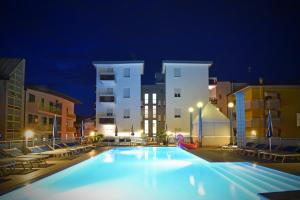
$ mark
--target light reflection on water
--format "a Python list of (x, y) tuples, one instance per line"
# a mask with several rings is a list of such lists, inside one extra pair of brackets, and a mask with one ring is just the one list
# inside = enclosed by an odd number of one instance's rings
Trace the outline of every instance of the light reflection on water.
[(0, 199), (9, 200), (15, 200), (60, 199), (64, 200), (69, 199), (75, 200), (80, 199), (98, 200), (100, 195), (106, 199), (111, 200), (126, 199), (135, 200), (140, 199), (147, 200), (158, 199), (169, 200), (185, 199), (189, 200), (200, 199), (258, 199), (257, 193), (266, 192), (300, 189), (300, 178), (292, 175), (265, 168), (255, 164), (245, 163), (211, 163), (175, 147), (170, 148), (152, 147), (147, 147), (143, 148), (116, 148), (101, 154), (74, 166), (33, 183), (0, 197)]

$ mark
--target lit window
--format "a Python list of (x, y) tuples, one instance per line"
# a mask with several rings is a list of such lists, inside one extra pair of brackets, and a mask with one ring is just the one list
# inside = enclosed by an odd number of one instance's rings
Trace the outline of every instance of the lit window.
[(145, 120), (144, 123), (144, 129), (145, 129), (144, 131), (147, 135), (149, 132), (149, 127), (148, 120)]
[(156, 118), (156, 106), (154, 104), (153, 108), (152, 113), (153, 111), (153, 118)]
[(155, 120), (153, 120), (152, 125), (152, 131), (154, 135), (157, 133), (157, 121)]
[(148, 106), (145, 106), (145, 110), (144, 117), (147, 118), (148, 118)]
[(123, 117), (126, 119), (130, 118), (130, 109), (124, 109), (124, 113)]
[(148, 104), (149, 100), (149, 96), (147, 92), (146, 94), (145, 92), (144, 97), (145, 104)]
[(177, 118), (181, 118), (181, 109), (179, 108), (175, 108), (174, 113), (174, 117)]
[(156, 93), (153, 93), (152, 96), (152, 100), (153, 104), (156, 104)]
[(181, 69), (179, 68), (174, 68), (174, 77), (181, 77)]
[(130, 77), (130, 68), (125, 68), (123, 72), (123, 76), (126, 77)]
[(130, 98), (130, 88), (124, 88), (123, 91), (123, 97), (126, 98)]
[(181, 89), (179, 88), (175, 88), (174, 91), (174, 97), (181, 97)]

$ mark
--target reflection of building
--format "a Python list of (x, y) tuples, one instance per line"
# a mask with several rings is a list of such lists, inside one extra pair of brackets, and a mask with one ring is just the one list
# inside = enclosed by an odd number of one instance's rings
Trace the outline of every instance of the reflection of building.
[(67, 138), (73, 138), (76, 131), (74, 124), (76, 120), (76, 116), (74, 110), (74, 105), (77, 103), (81, 103), (77, 100), (72, 98), (58, 92), (53, 91), (45, 87), (39, 86), (28, 86), (25, 91), (25, 129), (32, 129), (35, 133), (36, 138), (51, 138), (52, 136), (53, 124), (54, 116), (57, 115), (57, 121), (59, 133), (59, 136), (64, 139)]
[(0, 135), (1, 133), (0, 140), (24, 139), (22, 133), (23, 129), (24, 113), (24, 88), (25, 66), (25, 60), (16, 58), (0, 58)]
[(237, 141), (240, 142), (242, 138), (264, 139), (266, 132), (266, 120), (269, 109), (271, 112), (273, 127), (273, 134), (274, 138), (300, 138), (300, 124), (297, 125), (297, 119), (299, 123), (300, 117), (299, 115), (300, 111), (300, 86), (291, 85), (259, 85), (257, 86), (249, 86), (240, 90), (229, 96), (236, 104), (236, 117), (237, 137)]
[(139, 136), (141, 132), (141, 76), (143, 72), (144, 61), (117, 61), (115, 62), (95, 62), (93, 63), (96, 69), (96, 125), (97, 131), (105, 136), (115, 136), (115, 124), (118, 128), (118, 136), (130, 136), (132, 127), (135, 136)]
[(239, 83), (227, 81), (217, 81), (217, 78), (210, 78), (209, 83), (209, 98), (210, 102), (218, 108), (219, 108), (219, 110), (227, 116), (228, 116), (228, 95), (237, 91), (244, 87), (248, 86), (247, 85), (246, 83)]
[(155, 73), (155, 80), (156, 80), (154, 85), (142, 85), (142, 96), (141, 94), (142, 102), (142, 116), (143, 114), (142, 128), (145, 134), (150, 137), (155, 137), (157, 132), (163, 131), (165, 128), (165, 88), (164, 75), (159, 73)]
[(180, 133), (185, 135), (189, 135), (189, 117), (188, 108), (192, 106), (195, 107), (198, 101), (202, 101), (205, 105), (208, 101), (208, 76), (209, 68), (212, 64), (212, 62), (204, 62), (178, 61), (163, 61), (163, 68), (162, 72), (165, 74), (166, 102), (166, 123), (168, 127), (168, 131), (170, 131), (173, 133)]

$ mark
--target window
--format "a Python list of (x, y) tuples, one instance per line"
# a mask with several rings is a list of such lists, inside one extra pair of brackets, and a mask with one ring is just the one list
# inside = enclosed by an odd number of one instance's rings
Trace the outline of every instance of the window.
[(161, 119), (161, 115), (158, 115), (158, 120), (160, 123)]
[(47, 117), (42, 117), (42, 123), (43, 125), (47, 125)]
[(53, 125), (54, 118), (53, 120), (53, 118), (49, 118), (49, 125)]
[(158, 106), (161, 106), (161, 100), (158, 100)]
[(174, 68), (174, 77), (181, 77), (181, 69), (179, 68)]
[(145, 104), (148, 104), (149, 100), (149, 96), (148, 93), (145, 93), (144, 96), (144, 100)]
[(157, 97), (156, 93), (153, 93), (152, 96), (152, 103), (155, 104), (156, 104), (156, 97)]
[(130, 88), (124, 88), (123, 91), (123, 97), (126, 98), (130, 98)]
[(297, 127), (300, 127), (300, 113), (297, 113)]
[(29, 102), (30, 102), (34, 103), (35, 101), (35, 95), (29, 94)]
[(123, 71), (123, 77), (130, 77), (130, 68), (125, 68)]
[(144, 115), (145, 118), (148, 118), (148, 106), (145, 106), (145, 110)]
[(29, 114), (28, 117), (28, 122), (29, 124), (33, 124), (38, 123), (38, 116), (36, 115)]
[(152, 125), (152, 131), (154, 135), (157, 133), (157, 121), (155, 120), (153, 120)]
[(175, 108), (174, 113), (174, 117), (177, 118), (181, 118), (181, 109), (179, 108)]
[(44, 106), (45, 102), (44, 98), (41, 98), (41, 105)]
[(152, 113), (153, 111), (153, 118), (156, 118), (156, 106), (154, 104), (153, 108)]
[(113, 116), (113, 109), (109, 108), (108, 107), (106, 115), (109, 116)]
[(181, 89), (179, 88), (175, 88), (174, 91), (174, 97), (181, 97)]
[(124, 109), (124, 111), (123, 118), (127, 119), (130, 118), (130, 109)]
[(149, 125), (148, 120), (145, 120), (144, 123), (144, 131), (147, 135), (149, 132)]

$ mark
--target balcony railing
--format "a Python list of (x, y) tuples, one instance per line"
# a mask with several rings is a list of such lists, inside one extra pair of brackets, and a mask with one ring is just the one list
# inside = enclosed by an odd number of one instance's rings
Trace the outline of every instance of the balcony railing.
[(102, 124), (114, 124), (115, 122), (115, 118), (105, 117), (101, 118), (99, 118), (99, 123)]
[[(28, 128), (33, 129), (33, 130), (38, 132), (39, 131), (52, 131), (53, 129), (53, 125), (49, 125), (35, 124), (29, 124), (25, 126)], [(59, 132), (61, 129), (61, 128), (59, 125), (58, 128)]]
[(216, 105), (217, 103), (217, 98), (211, 97), (210, 99), (209, 97), (209, 101), (212, 102), (210, 103)]
[(245, 107), (246, 111), (248, 109), (259, 109), (264, 108), (264, 100), (260, 99), (256, 99), (258, 100), (246, 101), (245, 102)]
[(76, 128), (74, 127), (67, 127), (66, 131), (69, 132), (76, 132)]
[[(246, 120), (246, 127), (249, 128), (257, 128), (262, 127), (260, 128), (266, 127), (267, 119), (266, 117), (266, 119), (262, 118), (253, 118), (250, 120)], [(272, 118), (272, 124), (274, 128), (274, 126), (279, 127), (280, 125), (280, 118)]]
[(115, 102), (115, 97), (113, 96), (99, 96), (99, 102)]
[(102, 113), (98, 113), (97, 116), (100, 118), (114, 118), (115, 116), (115, 114), (111, 112), (100, 112)]
[(98, 95), (103, 96), (113, 96), (114, 94), (113, 89), (111, 88), (100, 88), (98, 91)]
[(114, 74), (114, 69), (111, 67), (102, 67), (100, 68), (99, 69), (99, 73), (102, 74)]
[(269, 99), (267, 100), (266, 101), (265, 108), (267, 109), (276, 110), (280, 110), (280, 99)]
[(73, 113), (67, 113), (67, 117), (72, 119), (76, 119), (76, 115)]
[(56, 114), (61, 115), (62, 111), (61, 108), (58, 108), (53, 106), (49, 106), (41, 104), (39, 107), (40, 112), (41, 111), (48, 112)]

